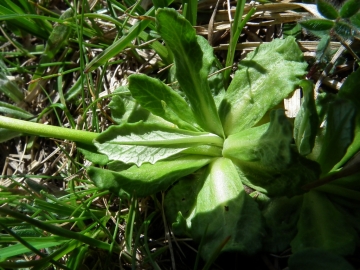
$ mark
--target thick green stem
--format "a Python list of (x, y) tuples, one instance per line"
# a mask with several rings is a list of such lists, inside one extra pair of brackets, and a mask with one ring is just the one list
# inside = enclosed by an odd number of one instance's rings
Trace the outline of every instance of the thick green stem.
[(87, 131), (77, 130), (66, 128), (35, 123), (2, 116), (0, 116), (0, 128), (4, 128), (15, 131), (28, 134), (44, 137), (50, 137), (60, 139), (64, 139), (72, 141), (81, 142), (87, 144), (93, 144), (93, 140), (100, 134)]

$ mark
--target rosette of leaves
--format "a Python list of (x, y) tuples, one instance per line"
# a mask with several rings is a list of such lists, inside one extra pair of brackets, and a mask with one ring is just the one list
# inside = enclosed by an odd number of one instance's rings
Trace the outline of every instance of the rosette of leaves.
[(318, 61), (323, 61), (323, 58), (329, 54), (329, 44), (332, 36), (339, 38), (340, 42), (344, 43), (345, 40), (354, 38), (354, 36), (358, 36), (360, 28), (360, 1), (356, 0), (348, 0), (343, 3), (341, 7), (337, 7), (327, 0), (317, 0), (316, 2), (318, 11), (324, 18), (310, 18), (300, 22), (300, 25), (314, 34), (321, 37), (317, 50), (317, 57)]
[[(213, 49), (203, 37), (197, 36), (191, 24), (174, 10), (163, 8), (156, 11), (156, 28), (174, 58), (175, 77), (181, 89), (173, 89), (158, 79), (139, 74), (130, 76), (128, 88), (134, 100), (131, 111), (122, 117), (117, 114), (119, 125), (113, 126), (97, 137), (95, 146), (107, 162), (107, 169), (88, 167), (88, 175), (98, 186), (123, 195), (147, 196), (160, 191), (168, 190), (165, 201), (166, 213), (175, 233), (190, 236), (201, 244), (201, 256), (207, 260), (219, 250), (235, 250), (250, 254), (259, 250), (262, 244), (263, 224), (260, 210), (256, 202), (245, 192), (244, 184), (269, 197), (294, 196), (305, 192), (300, 187), (318, 179), (319, 171), (317, 163), (306, 159), (294, 148), (292, 126), (281, 109), (268, 112), (291, 93), (300, 83), (307, 67), (301, 52), (292, 37), (262, 45), (240, 62), (238, 69), (228, 89), (224, 89), (221, 74), (209, 77), (210, 73), (216, 70)], [(111, 105), (120, 112), (129, 107), (129, 100), (119, 101), (119, 106)]]

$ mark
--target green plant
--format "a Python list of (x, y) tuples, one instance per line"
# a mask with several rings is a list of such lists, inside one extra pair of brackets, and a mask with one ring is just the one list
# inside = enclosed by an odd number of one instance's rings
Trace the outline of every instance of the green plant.
[[(355, 247), (359, 229), (358, 216), (359, 187), (356, 182), (358, 174), (346, 174), (345, 164), (360, 149), (359, 130), (359, 95), (356, 91), (358, 71), (349, 77), (338, 95), (321, 95), (315, 104), (312, 93), (312, 83), (302, 80), (307, 66), (293, 38), (289, 38), (262, 45), (241, 62), (229, 87), (225, 91), (221, 74), (208, 77), (216, 70), (212, 49), (203, 38), (196, 36), (191, 24), (172, 9), (158, 9), (156, 14), (157, 30), (174, 56), (176, 78), (181, 90), (174, 89), (157, 79), (142, 75), (129, 76), (129, 86), (120, 89), (110, 105), (113, 118), (119, 123), (100, 134), (43, 126), (41, 131), (32, 123), (20, 122), (0, 117), (0, 126), (27, 133), (58, 137), (58, 131), (62, 130), (62, 138), (80, 142), (78, 146), (88, 159), (99, 165), (107, 165), (106, 169), (94, 166), (86, 169), (90, 179), (101, 189), (109, 190), (123, 197), (152, 195), (157, 192), (168, 190), (165, 201), (166, 213), (175, 233), (189, 235), (200, 243), (201, 256), (211, 262), (220, 251), (233, 250), (251, 254), (263, 249), (273, 252), (283, 251), (290, 243), (295, 253), (289, 263), (294, 264), (313, 251), (307, 248), (316, 248), (315, 258), (332, 258), (342, 266), (346, 264), (342, 258), (332, 254), (346, 255), (352, 253)], [(299, 85), (304, 89), (304, 102), (293, 126), (281, 110), (270, 111), (294, 90)], [(335, 182), (319, 185), (331, 176)], [(248, 186), (253, 192), (244, 192)], [(325, 119), (327, 124), (319, 127)], [(328, 227), (329, 222), (337, 226)], [(307, 189), (314, 189), (304, 195)]]
[(353, 37), (358, 35), (360, 28), (360, 2), (356, 0), (348, 0), (344, 2), (340, 8), (335, 7), (330, 1), (324, 0), (318, 0), (316, 1), (318, 12), (325, 18), (309, 18), (300, 22), (301, 26), (310, 31), (321, 38), (317, 51), (317, 61), (327, 61), (326, 58), (329, 53), (329, 45), (331, 37), (334, 36), (344, 45), (355, 58), (359, 61), (359, 58), (356, 54), (346, 42), (349, 39), (353, 39)]

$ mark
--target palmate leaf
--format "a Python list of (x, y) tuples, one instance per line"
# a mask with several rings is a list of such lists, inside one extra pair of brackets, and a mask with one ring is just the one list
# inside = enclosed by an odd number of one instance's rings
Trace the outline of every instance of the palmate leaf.
[(178, 179), (194, 172), (212, 161), (213, 157), (193, 155), (181, 155), (175, 159), (163, 161), (159, 161), (153, 165), (148, 163), (144, 164), (139, 168), (135, 165), (126, 170), (118, 172), (92, 167), (88, 168), (87, 172), (91, 180), (101, 189), (110, 190), (115, 193), (121, 195), (128, 193), (129, 194), (135, 194), (141, 197), (148, 196), (166, 189)]
[(166, 198), (165, 204), (167, 213), (173, 223), (173, 227), (175, 232), (187, 233), (197, 241), (202, 242), (201, 255), (207, 261), (215, 251), (228, 239), (228, 240), (222, 251), (240, 251), (250, 254), (255, 253), (261, 246), (262, 225), (260, 212), (256, 204), (245, 191), (234, 166), (231, 160), (224, 158), (219, 158), (209, 163), (209, 167), (201, 171), (197, 179), (183, 179), (170, 190)]
[(117, 160), (126, 163), (133, 163), (140, 167), (145, 161), (153, 164), (160, 160), (165, 159), (178, 153), (188, 148), (203, 144), (211, 144), (221, 146), (223, 141), (221, 138), (214, 134), (203, 132), (196, 132), (167, 127), (158, 124), (138, 122), (133, 124), (126, 123), (118, 126), (113, 126), (97, 137), (95, 144), (99, 152), (108, 156), (109, 160)]
[(323, 192), (311, 191), (304, 195), (304, 199), (301, 210), (300, 218), (298, 224), (298, 233), (291, 243), (291, 246), (294, 253), (302, 251), (307, 248), (320, 248), (326, 251), (332, 252), (339, 255), (347, 255), (352, 254), (355, 248), (357, 239), (357, 234), (353, 227), (348, 223), (344, 215), (342, 215)]
[(136, 74), (129, 77), (129, 89), (132, 95), (141, 106), (155, 115), (159, 116), (170, 122), (172, 122), (180, 128), (194, 131), (198, 131), (202, 129), (197, 124), (194, 116), (187, 102), (177, 93), (159, 80), (142, 74)]
[(218, 135), (223, 137), (223, 130), (215, 104), (214, 100), (211, 94), (207, 77), (214, 60), (213, 49), (203, 37), (197, 36), (195, 30), (187, 20), (174, 10), (165, 8), (163, 9), (158, 9), (156, 15), (157, 25), (157, 29), (174, 56), (176, 69), (176, 77), (180, 85), (190, 102), (191, 108), (199, 126), (201, 126), (204, 130)]
[(294, 151), (291, 146), (293, 138), (291, 124), (286, 117), (283, 110), (271, 111), (271, 119), (270, 124), (252, 128), (230, 136), (224, 141), (223, 156), (231, 159), (238, 168), (242, 182), (269, 196), (287, 196), (289, 197), (303, 193), (301, 186), (307, 183), (317, 180), (320, 172), (318, 164), (304, 158)]
[(289, 37), (284, 40), (275, 40), (270, 43), (261, 45), (253, 52), (248, 55), (239, 65), (239, 69), (235, 74), (234, 78), (227, 91), (225, 97), (220, 106), (219, 111), (226, 136), (231, 135), (253, 126), (261, 119), (268, 110), (279, 103), (290, 94), (301, 81), (301, 77), (305, 74), (306, 64), (303, 59), (303, 55), (293, 37)]

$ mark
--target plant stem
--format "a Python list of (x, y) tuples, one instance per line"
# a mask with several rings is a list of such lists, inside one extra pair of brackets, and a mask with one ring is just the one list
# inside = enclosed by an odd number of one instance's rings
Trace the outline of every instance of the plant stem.
[(23, 133), (44, 137), (51, 137), (59, 139), (64, 139), (72, 141), (81, 142), (87, 144), (93, 144), (93, 140), (98, 136), (98, 133), (95, 133), (87, 131), (77, 130), (55, 126), (53, 126), (36, 123), (16, 119), (2, 116), (0, 116), (0, 128), (4, 128)]
[[(235, 52), (237, 43), (240, 35), (243, 28), (250, 19), (253, 14), (255, 13), (256, 9), (252, 8), (248, 13), (242, 21), (242, 17), (245, 5), (246, 0), (239, 0), (236, 7), (235, 16), (234, 20), (231, 24), (230, 33), (230, 41), (226, 62), (225, 67), (229, 67), (233, 65)], [(224, 80), (226, 88), (229, 85), (231, 70), (229, 69), (224, 71)]]

